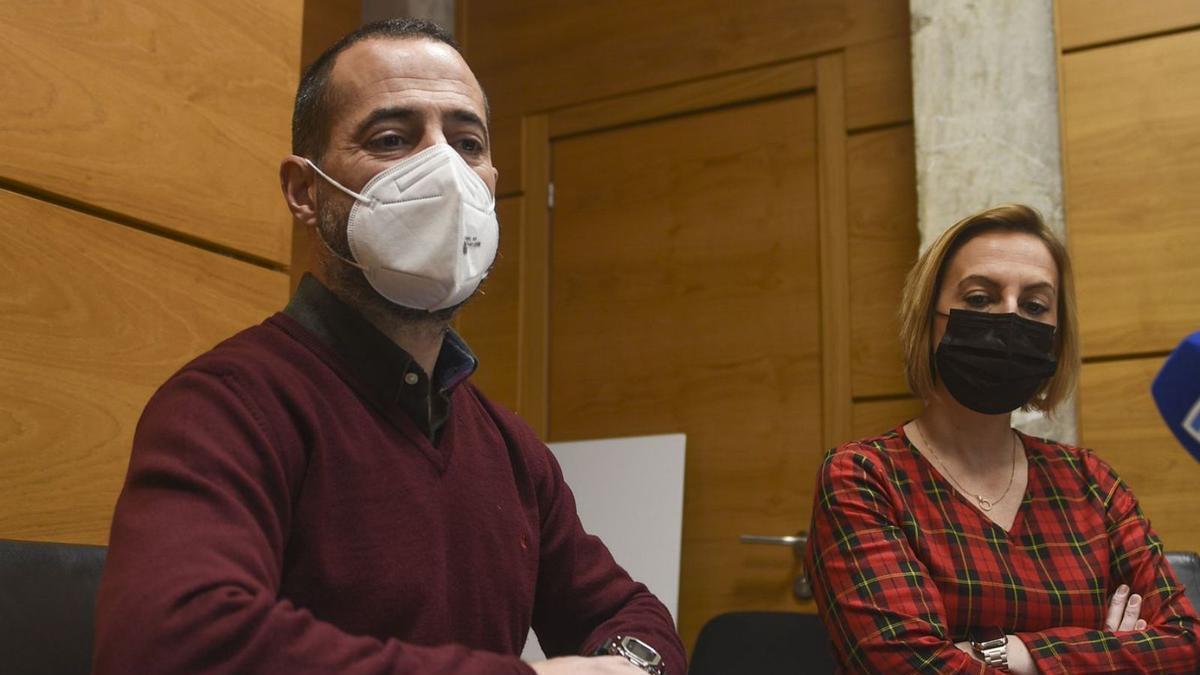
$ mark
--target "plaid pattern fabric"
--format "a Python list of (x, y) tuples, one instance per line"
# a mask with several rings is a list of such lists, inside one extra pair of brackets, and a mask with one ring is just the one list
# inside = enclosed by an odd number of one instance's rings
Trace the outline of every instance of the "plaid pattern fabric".
[[(1130, 491), (1106, 464), (1090, 451), (1021, 435), (1029, 465), (1027, 491), (1011, 531), (1005, 532), (953, 488), (898, 428), (884, 435), (844, 445), (827, 453), (817, 481), (807, 560), (817, 602), (843, 671), (874, 673), (997, 673), (953, 647), (976, 627), (999, 626), (1026, 643), (1042, 673), (1196, 673), (1200, 664), (1196, 614), (1162, 555), (1162, 547)], [(1141, 617), (1149, 623), (1147, 630), (1116, 633), (1102, 629), (1110, 597), (1122, 582), (1144, 597)]]

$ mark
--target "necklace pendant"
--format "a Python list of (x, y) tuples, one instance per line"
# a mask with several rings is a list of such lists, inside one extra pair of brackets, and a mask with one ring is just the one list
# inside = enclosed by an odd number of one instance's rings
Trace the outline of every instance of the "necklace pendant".
[(981, 509), (985, 511), (989, 511), (993, 509), (994, 503), (982, 497), (977, 495), (976, 497), (978, 504)]

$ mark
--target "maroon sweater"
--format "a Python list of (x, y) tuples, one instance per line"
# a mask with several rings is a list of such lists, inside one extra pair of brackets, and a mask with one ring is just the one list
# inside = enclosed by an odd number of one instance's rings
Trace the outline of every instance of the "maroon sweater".
[(521, 419), (491, 403), (467, 381), (453, 390), (450, 414), (435, 445), (406, 418), (368, 403), (360, 384), (338, 354), (291, 318), (281, 313), (225, 342), (176, 373), (151, 399), (137, 428), (129, 473), (115, 513), (107, 565), (98, 598), (94, 673), (473, 674), (533, 673), (518, 658), (531, 623), (548, 655), (588, 653), (612, 634), (636, 635), (659, 650), (672, 675), (686, 672), (685, 655), (666, 607), (618, 566), (602, 543), (581, 528), (572, 496), (553, 457)]

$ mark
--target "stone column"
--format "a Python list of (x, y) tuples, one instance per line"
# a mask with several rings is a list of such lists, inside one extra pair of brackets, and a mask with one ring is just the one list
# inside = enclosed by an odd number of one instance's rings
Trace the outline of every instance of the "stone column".
[[(910, 0), (915, 143), (917, 171), (918, 215), (922, 251), (946, 228), (969, 214), (1006, 202), (1022, 202), (1038, 210), (1052, 229), (1065, 239), (1063, 186), (1058, 102), (1057, 57), (1052, 0)], [(1052, 417), (1016, 412), (1013, 424), (1030, 433), (1073, 443), (1077, 437), (1074, 400), (1062, 404)]]

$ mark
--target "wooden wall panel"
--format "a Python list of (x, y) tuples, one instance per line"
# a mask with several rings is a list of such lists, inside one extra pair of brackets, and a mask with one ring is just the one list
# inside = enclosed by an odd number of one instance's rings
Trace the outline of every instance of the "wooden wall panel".
[(905, 275), (916, 260), (919, 242), (916, 208), (914, 138), (911, 124), (877, 131), (854, 134), (848, 140), (850, 298), (852, 329), (852, 388), (855, 397), (908, 393), (899, 343), (897, 311)]
[(479, 292), (456, 318), (456, 328), (464, 337), (481, 362), (472, 379), (491, 399), (515, 410), (518, 405), (518, 346), (519, 280), (522, 197), (498, 200), (497, 209), (501, 230), (500, 246), (496, 262)]
[(356, 28), (363, 22), (363, 2), (359, 0), (303, 0), (302, 46), (300, 64), (301, 69), (305, 68), (330, 46), (343, 36)]
[(919, 399), (909, 398), (884, 399), (855, 402), (853, 406), (853, 438), (857, 439), (882, 434), (919, 415), (923, 409), (923, 404)]
[(175, 369), (222, 339), (278, 310), (286, 300), (288, 276), (6, 191), (0, 191), (0, 357), (0, 537), (106, 544), (112, 508), (124, 477), (134, 426), (148, 397)]
[(846, 49), (846, 126), (849, 131), (866, 128), (907, 122), (911, 122), (913, 116), (910, 35), (905, 33), (870, 42), (849, 45)]
[[(460, 0), (459, 36), (492, 104), (493, 156), (501, 174), (499, 194), (524, 197), (517, 367), (520, 413), (556, 439), (687, 429), (690, 436), (679, 622), (687, 645), (711, 615), (736, 609), (813, 609), (790, 596), (793, 567), (785, 550), (739, 546), (734, 535), (749, 528), (777, 535), (804, 528), (825, 425), (844, 427), (837, 441), (895, 426), (912, 407), (894, 374), (855, 391), (854, 362), (860, 336), (868, 352), (859, 372), (899, 373), (898, 360), (886, 362), (894, 305), (855, 336), (849, 319), (839, 334), (842, 358), (818, 349), (812, 358), (752, 347), (782, 331), (792, 336), (800, 329), (743, 322), (733, 351), (709, 348), (738, 326), (712, 317), (713, 307), (694, 305), (694, 297), (707, 297), (728, 315), (742, 316), (762, 298), (733, 302), (715, 289), (765, 284), (776, 324), (790, 322), (797, 310), (809, 318), (802, 330), (819, 331), (822, 318), (854, 307), (860, 297), (878, 304), (880, 287), (898, 284), (916, 247), (907, 2), (900, 0), (818, 0), (804, 3), (699, 1), (565, 3), (548, 0)], [(729, 197), (726, 182), (710, 180), (743, 160), (724, 144), (766, 131), (739, 123), (737, 113), (781, 103), (814, 94), (819, 105), (818, 167), (824, 185), (817, 200), (821, 255), (842, 257), (779, 268), (763, 261), (756, 269), (707, 262), (727, 258), (779, 223), (741, 228), (767, 205), (749, 195), (776, 187), (789, 174), (782, 126), (742, 172), (768, 178)], [(814, 365), (842, 373), (836, 410), (824, 411), (821, 394), (793, 392), (823, 382)], [(565, 170), (563, 148), (646, 133), (615, 162), (610, 144), (590, 146)], [(819, 268), (818, 303), (778, 298)], [(731, 210), (738, 215), (699, 246), (696, 223)], [(477, 316), (476, 335), (495, 323), (504, 331), (509, 318)], [(571, 207), (567, 178), (589, 185)], [(738, 419), (744, 432), (728, 445), (728, 419)], [(552, 176), (558, 204), (551, 212), (543, 208)], [(724, 124), (689, 127), (688, 120), (717, 118)], [(706, 161), (678, 159), (726, 148)], [(606, 213), (611, 220), (596, 224), (580, 214)], [(802, 75), (797, 70), (818, 61), (826, 66)], [(775, 233), (776, 246), (790, 246), (787, 234)], [(899, 257), (888, 246), (909, 240)], [(764, 385), (792, 392), (763, 395)], [(789, 438), (786, 445), (772, 444), (778, 432)], [(743, 410), (750, 400), (762, 401), (750, 414)], [(641, 265), (626, 272), (615, 261)], [(689, 369), (669, 365), (692, 358)], [(878, 278), (857, 279), (863, 268)], [(744, 422), (765, 412), (765, 421)]]
[(1066, 50), (1060, 61), (1068, 241), (1075, 266), (1084, 357), (1105, 357), (1084, 364), (1078, 397), (1080, 441), (1113, 465), (1131, 487), (1168, 548), (1200, 550), (1195, 514), (1200, 510), (1200, 468), (1178, 444), (1157, 413), (1148, 389), (1167, 352), (1196, 327), (1200, 311), (1200, 271), (1193, 252), (1200, 246), (1200, 191), (1200, 161), (1193, 150), (1200, 142), (1200, 75), (1194, 66), (1200, 59), (1200, 4), (1191, 1), (1165, 0), (1148, 4), (1103, 0), (1058, 0), (1059, 46)]
[[(326, 49), (343, 36), (359, 26), (363, 12), (362, 2), (355, 0), (304, 0), (303, 7), (302, 50), (298, 75)], [(309, 227), (293, 221), (292, 230), (290, 272), (293, 291), (305, 273), (311, 270), (315, 263), (313, 246), (322, 246)]]
[(1200, 153), (1190, 150), (1200, 146), (1200, 34), (1200, 30), (1067, 54), (1063, 58), (1064, 125), (1066, 170), (1067, 217), (1076, 272), (1084, 354), (1088, 356), (1166, 351), (1195, 329), (1200, 312), (1200, 270), (1195, 253), (1200, 247)]
[(826, 446), (833, 446), (849, 436), (852, 425), (851, 418), (852, 393), (850, 275), (848, 216), (847, 144), (845, 94), (846, 74), (844, 53), (835, 53), (817, 57), (818, 97), (817, 128), (818, 172), (820, 299), (820, 365), (822, 384), (822, 438)]
[(493, 113), (494, 156), (500, 171), (500, 192), (511, 193), (520, 186), (518, 133), (521, 115), (669, 84), (792, 59), (908, 33), (908, 3), (902, 0), (813, 0), (805, 2), (729, 2), (725, 0), (694, 0), (581, 2), (460, 0), (460, 12), (464, 13), (462, 38), (471, 64), (490, 97)]
[(1190, 27), (1200, 27), (1200, 3), (1195, 0), (1154, 0), (1150, 2), (1131, 2), (1127, 0), (1057, 0), (1056, 4), (1059, 15), (1059, 48), (1069, 50), (1091, 45)]
[(821, 444), (821, 401), (820, 275), (818, 261), (817, 100), (809, 93), (697, 113), (555, 141), (553, 161), (556, 192), (550, 296), (550, 433), (553, 441), (673, 432), (688, 434), (679, 620), (684, 643), (691, 643), (706, 619), (735, 605), (791, 609), (788, 552), (740, 545), (736, 535), (749, 531), (792, 533), (806, 524)]
[(296, 0), (247, 1), (208, 3), (143, 0), (85, 1), (72, 3), (0, 2), (0, 85), (0, 120), (0, 180), (25, 185), (286, 265), (290, 254), (291, 222), (278, 194), (278, 162), (290, 146), (290, 110), (298, 75), (301, 3)]
[(1094, 449), (1098, 455), (1112, 465), (1133, 490), (1141, 505), (1168, 549), (1200, 551), (1200, 532), (1197, 528), (1197, 515), (1200, 511), (1200, 465), (1181, 446), (1160, 417), (1150, 393), (1151, 382), (1163, 364), (1164, 358), (1145, 358), (1085, 364), (1082, 373), (1079, 406), (1081, 444)]

